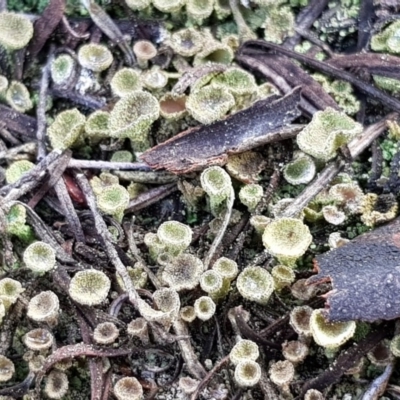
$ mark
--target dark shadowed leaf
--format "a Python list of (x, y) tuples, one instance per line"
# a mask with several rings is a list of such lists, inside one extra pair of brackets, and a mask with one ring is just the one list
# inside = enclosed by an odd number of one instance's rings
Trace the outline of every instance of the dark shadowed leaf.
[(400, 317), (400, 217), (389, 224), (362, 235), (343, 246), (316, 257), (315, 264), (319, 272), (316, 276), (309, 278), (308, 283), (312, 284), (328, 280), (332, 281), (333, 289), (327, 296), (327, 302), (329, 306), (329, 320), (336, 321), (359, 320), (372, 322), (379, 319), (390, 320)]

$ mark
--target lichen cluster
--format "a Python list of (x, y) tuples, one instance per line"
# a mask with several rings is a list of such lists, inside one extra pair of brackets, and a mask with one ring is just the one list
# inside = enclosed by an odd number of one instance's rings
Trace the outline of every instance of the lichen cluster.
[[(97, 382), (118, 400), (158, 396), (186, 399), (195, 394), (202, 399), (251, 398), (292, 398), (299, 393), (298, 384), (313, 375), (316, 368), (329, 370), (342, 349), (346, 352), (368, 335), (371, 325), (354, 321), (331, 321), (316, 295), (330, 296), (331, 284), (309, 285), (307, 278), (319, 267), (314, 256), (346, 245), (353, 237), (398, 216), (398, 182), (399, 126), (393, 121), (362, 161), (350, 162), (351, 144), (365, 129), (356, 116), (363, 102), (349, 82), (313, 72), (309, 74), (338, 106), (322, 109), (310, 102), (285, 141), (252, 146), (246, 132), (226, 132), (216, 139), (229, 143), (234, 135), (245, 138), (243, 149), (234, 148), (196, 165), (192, 172), (178, 176), (168, 172), (151, 171), (142, 161), (144, 151), (178, 135), (187, 151), (179, 162), (195, 162), (200, 145), (214, 147), (195, 127), (210, 128), (251, 107), (257, 114), (268, 101), (284, 94), (288, 82), (267, 82), (238, 61), (238, 49), (245, 40), (260, 38), (279, 45), (296, 35), (296, 17), (309, 0), (168, 0), (126, 0), (117, 5), (84, 0), (80, 9), (87, 18), (76, 23), (64, 17), (48, 44), (37, 50), (35, 17), (0, 11), (0, 45), (4, 58), (0, 66), (0, 100), (5, 120), (15, 123), (1, 128), (1, 161), (5, 165), (0, 210), (2, 273), (0, 281), (0, 328), (1, 332), (0, 381), (16, 386), (25, 372), (35, 375), (38, 395), (55, 400), (78, 394), (88, 399)], [(357, 0), (338, 0), (330, 3), (311, 29), (327, 43), (350, 41), (360, 6)], [(359, 374), (368, 362), (371, 376), (400, 356), (400, 337), (397, 332), (381, 343), (347, 373)], [(394, 20), (372, 35), (371, 50), (384, 53), (399, 54), (400, 24)], [(345, 171), (328, 180), (312, 199), (296, 209), (298, 195), (324, 173), (325, 169), (337, 164)], [(295, 50), (321, 60), (330, 55), (308, 41), (300, 41)], [(394, 94), (400, 92), (399, 80), (372, 74), (375, 85)], [(311, 388), (304, 395), (304, 399), (324, 399), (321, 392)], [(168, 381), (168, 375), (176, 361), (180, 379)], [(135, 32), (120, 19), (126, 15), (135, 19)], [(28, 400), (34, 391), (27, 384), (22, 389)], [(40, 56), (29, 60), (29, 51), (37, 51)]]

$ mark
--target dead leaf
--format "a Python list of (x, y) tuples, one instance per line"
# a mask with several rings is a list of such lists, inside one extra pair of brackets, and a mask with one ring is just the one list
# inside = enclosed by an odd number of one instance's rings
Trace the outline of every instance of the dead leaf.
[(400, 317), (400, 217), (389, 224), (362, 235), (343, 246), (316, 257), (315, 264), (319, 273), (308, 279), (307, 284), (314, 284), (328, 280), (332, 282), (333, 290), (326, 295), (329, 308), (329, 320), (336, 321), (359, 320), (372, 322), (380, 319), (389, 320)]
[(246, 109), (230, 116), (223, 120), (215, 122), (209, 125), (203, 125), (183, 132), (145, 152), (140, 158), (155, 169), (165, 169), (177, 174), (186, 173), (202, 169), (211, 165), (222, 165), (227, 162), (228, 154), (239, 153), (272, 141), (278, 141), (287, 137), (282, 133), (292, 121), (300, 115), (299, 107), (301, 87), (297, 87), (284, 97), (272, 96), (258, 102)]

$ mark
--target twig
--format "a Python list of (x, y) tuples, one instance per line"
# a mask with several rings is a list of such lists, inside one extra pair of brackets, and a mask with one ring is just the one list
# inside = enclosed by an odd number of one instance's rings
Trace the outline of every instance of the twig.
[(178, 190), (177, 186), (174, 182), (169, 184), (165, 185), (152, 189), (141, 194), (137, 197), (129, 202), (129, 204), (125, 211), (125, 215), (126, 214), (138, 211), (149, 206), (158, 202), (169, 195)]
[(364, 394), (361, 400), (374, 400), (380, 398), (385, 391), (389, 380), (394, 370), (395, 366), (395, 360), (392, 360), (386, 367), (383, 373), (373, 380), (372, 382)]
[(207, 374), (198, 385), (195, 391), (192, 395), (190, 399), (191, 400), (196, 400), (198, 396), (201, 391), (205, 386), (220, 369), (229, 361), (229, 355), (221, 359)]
[(225, 232), (227, 228), (232, 214), (232, 210), (235, 198), (235, 193), (233, 187), (231, 187), (229, 195), (226, 202), (226, 209), (222, 223), (218, 233), (215, 237), (213, 242), (207, 254), (204, 261), (204, 270), (208, 269), (215, 253), (220, 243), (224, 236)]
[(81, 33), (75, 31), (70, 25), (68, 20), (66, 16), (64, 15), (61, 20), (62, 23), (65, 28), (70, 35), (75, 38), (84, 40), (89, 38), (90, 36), (90, 34), (89, 33), (85, 33), (81, 34)]
[[(180, 348), (182, 356), (186, 364), (187, 368), (192, 375), (198, 379), (203, 379), (207, 374), (204, 368), (199, 361), (189, 339), (182, 339), (177, 341)], [(182, 337), (190, 337), (186, 323), (180, 319), (176, 319), (178, 320), (173, 321), (172, 325), (176, 335)]]
[(90, 185), (86, 177), (81, 173), (75, 174), (75, 176), (78, 183), (84, 194), (85, 194), (87, 203), (92, 213), (97, 233), (102, 238), (105, 250), (111, 262), (114, 266), (117, 272), (121, 277), (123, 281), (131, 303), (136, 307), (139, 296), (134, 287), (132, 281), (126, 268), (120, 259), (117, 252), (112, 243), (111, 235), (102, 217), (98, 211), (94, 194)]
[(71, 158), (69, 162), (68, 168), (96, 169), (122, 170), (153, 171), (146, 163), (134, 162), (114, 162), (108, 161), (86, 160), (80, 160)]
[(350, 73), (336, 68), (326, 63), (318, 61), (305, 55), (288, 50), (283, 47), (264, 41), (259, 40), (255, 41), (249, 41), (244, 45), (247, 47), (253, 46), (266, 48), (285, 55), (296, 60), (297, 60), (306, 65), (322, 72), (337, 79), (345, 80), (355, 86), (362, 92), (377, 99), (384, 105), (394, 111), (400, 111), (400, 101), (381, 90), (359, 79)]
[(65, 182), (60, 178), (54, 186), (57, 196), (59, 200), (60, 204), (64, 210), (64, 215), (67, 219), (68, 222), (72, 229), (72, 231), (75, 237), (76, 241), (85, 243), (85, 236), (83, 232), (82, 227), (74, 206), (70, 197), (68, 193), (67, 188)]
[(42, 71), (42, 77), (40, 82), (39, 99), (36, 116), (37, 116), (37, 128), (36, 137), (38, 144), (38, 149), (37, 160), (40, 161), (45, 157), (46, 153), (46, 146), (45, 142), (46, 138), (46, 113), (47, 93), (49, 84), (50, 68), (51, 64), (53, 60), (52, 47), (46, 64)]

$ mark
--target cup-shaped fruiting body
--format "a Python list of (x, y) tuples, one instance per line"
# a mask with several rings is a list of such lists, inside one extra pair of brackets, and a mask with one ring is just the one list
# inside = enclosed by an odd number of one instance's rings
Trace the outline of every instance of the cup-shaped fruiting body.
[(250, 221), (250, 225), (253, 226), (258, 235), (262, 235), (264, 232), (266, 227), (272, 220), (272, 219), (262, 215), (256, 215), (251, 217)]
[(26, 86), (20, 82), (16, 81), (12, 81), (9, 86), (5, 94), (5, 98), (7, 102), (12, 108), (21, 113), (25, 113), (27, 111), (31, 110), (33, 106), (30, 96), (30, 94)]
[(390, 342), (385, 339), (376, 345), (372, 350), (367, 353), (367, 357), (371, 362), (373, 364), (379, 367), (384, 367), (393, 362), (394, 356), (390, 348)]
[(13, 304), (16, 302), (19, 296), (24, 290), (20, 282), (9, 278), (5, 278), (0, 280), (0, 301), (1, 299), (6, 310)]
[(124, 150), (120, 150), (113, 153), (110, 159), (111, 162), (132, 162), (133, 160), (133, 155), (130, 151)]
[(151, 91), (158, 92), (166, 86), (168, 82), (168, 74), (158, 66), (154, 66), (150, 69), (149, 69), (142, 73), (141, 78), (142, 83), (145, 88)]
[(71, 298), (79, 304), (91, 306), (101, 304), (106, 299), (111, 286), (111, 283), (108, 277), (103, 272), (96, 270), (85, 270), (77, 272), (70, 282), (69, 291)]
[(99, 324), (98, 324), (94, 330), (93, 334), (93, 338), (96, 343), (105, 345), (110, 344), (115, 342), (119, 335), (119, 331), (115, 324), (111, 322), (104, 322)]
[(395, 357), (400, 357), (400, 335), (395, 335), (397, 336), (394, 336), (390, 343), (390, 349), (392, 353)]
[(242, 187), (239, 192), (239, 198), (242, 203), (246, 206), (250, 212), (254, 211), (258, 204), (261, 200), (264, 194), (262, 186), (257, 184), (249, 184)]
[(102, 110), (98, 110), (90, 114), (84, 126), (85, 134), (91, 141), (95, 143), (101, 139), (106, 138), (110, 136), (109, 129), (109, 123), (110, 113)]
[(330, 234), (328, 240), (329, 247), (332, 249), (338, 248), (350, 242), (350, 240), (345, 238), (342, 238), (340, 232), (334, 232)]
[(164, 253), (166, 252), (165, 247), (165, 246), (159, 239), (156, 233), (149, 232), (145, 234), (144, 238), (144, 242), (147, 247), (148, 247), (149, 251), (150, 258), (154, 261), (158, 260), (159, 255)]
[(300, 341), (291, 341), (283, 343), (282, 348), (282, 353), (285, 358), (285, 359), (289, 361), (295, 365), (302, 362), (307, 356), (309, 352), (309, 348), (304, 342)]
[(323, 394), (319, 391), (315, 389), (310, 389), (305, 393), (304, 398), (304, 400), (325, 400), (325, 398)]
[(188, 395), (194, 393), (196, 390), (200, 382), (199, 380), (194, 379), (190, 377), (181, 377), (179, 380), (179, 387), (184, 393)]
[(113, 95), (116, 96), (123, 97), (128, 95), (135, 91), (142, 89), (142, 84), (140, 79), (140, 75), (135, 69), (129, 68), (123, 68), (118, 70), (111, 80), (110, 84)]
[(148, 66), (148, 61), (155, 57), (157, 54), (157, 49), (152, 42), (145, 40), (140, 40), (136, 42), (135, 43), (133, 47), (133, 51), (136, 57), (138, 66), (143, 69), (147, 68)]
[(336, 348), (340, 346), (350, 339), (355, 333), (356, 324), (354, 321), (342, 322), (329, 322), (327, 319), (325, 310), (321, 309), (317, 309), (312, 312), (310, 319), (310, 329), (316, 343), (321, 346), (329, 348)]
[(51, 145), (53, 149), (64, 150), (74, 145), (79, 138), (83, 130), (86, 120), (85, 116), (76, 109), (67, 110), (62, 112), (57, 115), (53, 123), (49, 127), (47, 131)]
[(31, 21), (23, 15), (9, 12), (0, 12), (0, 45), (7, 50), (12, 51), (21, 49), (27, 45), (31, 39), (33, 35), (33, 25)]
[(235, 99), (231, 93), (219, 87), (214, 87), (209, 85), (201, 88), (196, 91), (191, 93), (188, 98), (186, 104), (186, 108), (194, 119), (204, 124), (209, 124), (220, 119), (225, 116), (230, 109), (235, 105)]
[(194, 302), (194, 309), (196, 317), (203, 321), (207, 321), (214, 316), (216, 310), (216, 306), (214, 302), (211, 297), (207, 296), (203, 296), (199, 298)]
[(240, 362), (248, 360), (255, 361), (259, 358), (259, 350), (258, 345), (254, 342), (250, 340), (240, 340), (232, 349), (229, 354), (230, 360), (235, 366)]
[(398, 205), (396, 199), (393, 195), (389, 194), (384, 194), (378, 195), (374, 193), (367, 193), (364, 197), (363, 201), (361, 205), (361, 220), (365, 225), (370, 226), (374, 226), (391, 220), (395, 218), (397, 214), (398, 209)]
[(61, 399), (67, 394), (69, 387), (69, 383), (68, 376), (63, 372), (54, 370), (47, 376), (45, 384), (44, 392), (48, 398), (53, 399)]
[(208, 270), (201, 275), (200, 280), (200, 285), (203, 291), (204, 291), (211, 297), (215, 300), (225, 297), (229, 290), (230, 285), (229, 281), (225, 282), (224, 281), (221, 275), (219, 275), (216, 271), (212, 270)]
[(253, 94), (257, 89), (257, 87), (254, 76), (242, 69), (235, 67), (228, 69), (211, 80), (211, 85), (214, 86), (219, 87), (232, 93), (236, 97)]
[(113, 61), (113, 56), (109, 49), (104, 45), (92, 43), (83, 45), (79, 48), (78, 55), (78, 60), (81, 66), (92, 71), (96, 72), (100, 72), (105, 70), (109, 68)]
[(137, 91), (119, 100), (114, 107), (110, 115), (109, 124), (110, 135), (116, 138), (129, 138), (132, 140), (139, 142), (147, 142), (147, 133), (150, 126), (159, 116), (159, 104), (156, 98), (149, 93), (141, 91)]
[(241, 387), (250, 387), (256, 385), (260, 381), (261, 377), (261, 369), (260, 365), (256, 362), (251, 360), (247, 360), (239, 362), (236, 366), (234, 374), (234, 378), (237, 384)]
[(187, 96), (183, 94), (184, 95), (174, 95), (169, 92), (162, 96), (162, 97), (159, 101), (160, 111), (160, 115), (167, 120), (174, 121), (178, 120), (186, 116), (187, 112), (186, 105)]
[(295, 261), (305, 253), (312, 241), (312, 236), (307, 225), (298, 219), (294, 218), (281, 218), (274, 220), (266, 226), (262, 238), (263, 243), (267, 251), (278, 259), (282, 264), (291, 266), (295, 264)]
[(273, 6), (268, 8), (268, 11), (266, 19), (264, 23), (265, 28), (264, 33), (264, 37), (267, 41), (280, 44), (286, 37), (294, 34), (295, 17), (290, 7), (286, 6)]
[(291, 292), (293, 296), (297, 299), (305, 301), (310, 299), (315, 295), (316, 289), (315, 285), (307, 285), (307, 279), (298, 279), (291, 287)]
[(202, 261), (196, 257), (190, 254), (181, 254), (173, 259), (167, 264), (162, 273), (162, 280), (171, 288), (178, 291), (194, 289), (198, 284), (204, 267)]
[(59, 309), (59, 300), (57, 296), (54, 292), (50, 291), (43, 291), (31, 299), (28, 305), (28, 309), (27, 313), (28, 317), (35, 321), (40, 322), (47, 322), (49, 325), (54, 326), (57, 324)]
[(399, 37), (400, 23), (399, 21), (395, 21), (389, 25), (381, 32), (377, 34), (372, 36), (371, 41), (371, 48), (375, 51), (389, 52), (390, 53), (396, 54), (400, 53), (400, 42)]
[(187, 28), (176, 32), (172, 34), (170, 39), (169, 44), (176, 54), (180, 55), (184, 57), (189, 57), (193, 56), (203, 49), (204, 42), (204, 38), (202, 34), (197, 29), (191, 28)]
[(117, 185), (119, 184), (119, 178), (113, 174), (111, 173), (106, 172), (102, 172), (97, 178), (97, 176), (93, 177), (90, 181), (90, 184), (92, 188), (94, 194), (97, 196), (107, 187)]
[(359, 186), (357, 182), (350, 181), (352, 182), (339, 183), (332, 186), (329, 190), (329, 196), (334, 200), (336, 204), (344, 208), (348, 212), (352, 214), (361, 212), (362, 205), (365, 197), (363, 192)]
[(13, 162), (6, 170), (5, 175), (6, 181), (9, 185), (19, 180), (25, 173), (30, 171), (35, 165), (31, 162), (27, 160), (20, 160)]
[(30, 331), (23, 337), (23, 341), (26, 346), (31, 350), (36, 351), (40, 351), (48, 349), (52, 346), (54, 342), (54, 338), (50, 331), (42, 328), (38, 328)]
[(126, 377), (119, 380), (115, 385), (113, 389), (115, 397), (119, 400), (143, 400), (143, 390), (142, 386), (136, 378), (132, 377)]
[(269, 272), (262, 268), (257, 266), (253, 267), (246, 267), (239, 275), (236, 284), (237, 288), (240, 293), (244, 298), (258, 303), (263, 305), (267, 303), (274, 289), (274, 281), (272, 277)]
[(148, 344), (149, 342), (148, 324), (146, 320), (145, 319), (140, 317), (133, 320), (127, 325), (127, 331), (129, 335), (139, 338), (143, 344)]
[(53, 82), (58, 85), (63, 85), (67, 84), (70, 80), (74, 73), (75, 67), (75, 61), (70, 55), (66, 54), (62, 54), (54, 59), (51, 64), (50, 71)]
[(195, 310), (193, 306), (184, 306), (186, 307), (182, 307), (179, 314), (182, 320), (189, 323), (194, 321), (196, 318), (196, 314)]
[(0, 382), (5, 382), (9, 381), (12, 377), (15, 371), (15, 367), (13, 362), (11, 360), (6, 357), (2, 355), (0, 355)]
[(203, 46), (203, 50), (197, 53), (194, 58), (193, 65), (197, 66), (210, 63), (214, 63), (229, 64), (232, 62), (234, 55), (232, 49), (227, 45), (214, 40), (209, 40), (211, 41), (207, 41), (207, 46)]
[(138, 300), (138, 309), (143, 318), (144, 318), (148, 321), (156, 321), (162, 324), (168, 329), (173, 321), (178, 317), (179, 313), (180, 305), (180, 301), (178, 293), (176, 291), (169, 288), (164, 288), (155, 291), (153, 295), (153, 300), (157, 308), (156, 310), (150, 307), (146, 302), (141, 299)]
[(289, 322), (292, 327), (299, 335), (304, 337), (308, 337), (312, 335), (310, 324), (310, 321), (313, 310), (310, 306), (297, 306), (292, 309), (289, 316)]
[(327, 223), (334, 225), (339, 225), (343, 223), (346, 219), (346, 214), (336, 206), (334, 205), (327, 205), (322, 208), (322, 213), (324, 218)]
[(201, 24), (203, 20), (207, 18), (212, 14), (214, 7), (214, 0), (186, 0), (186, 12), (189, 18), (196, 22), (196, 23)]
[(293, 185), (307, 184), (314, 178), (316, 171), (316, 167), (314, 162), (311, 157), (304, 154), (297, 157), (291, 162), (286, 165), (283, 170), (283, 174), (286, 181)]
[[(127, 271), (130, 278), (135, 289), (142, 288), (144, 288), (147, 282), (148, 278), (148, 276), (142, 265), (140, 263), (136, 263), (133, 267), (127, 267)], [(116, 277), (118, 285), (120, 286), (123, 291), (127, 291), (124, 283), (121, 277), (118, 273), (116, 273)]]
[(221, 204), (228, 198), (232, 189), (232, 182), (230, 176), (222, 168), (217, 166), (213, 166), (208, 168), (202, 172), (200, 179), (202, 188), (208, 195), (210, 200), (210, 204), (211, 210), (215, 216), (217, 214)]
[(180, 254), (188, 248), (191, 242), (192, 238), (192, 231), (190, 227), (184, 224), (177, 221), (167, 221), (160, 225), (157, 231), (157, 236), (160, 241), (165, 247), (165, 252), (171, 255), (176, 256)]
[(126, 5), (131, 9), (135, 11), (139, 11), (144, 10), (150, 6), (151, 4), (151, 0), (125, 0)]
[(287, 388), (289, 383), (293, 380), (294, 376), (294, 366), (288, 359), (283, 361), (279, 361), (272, 364), (269, 370), (269, 374), (271, 381), (284, 390)]
[(234, 279), (235, 279), (238, 273), (238, 266), (236, 262), (235, 261), (225, 257), (220, 257), (222, 258), (217, 259), (213, 265), (212, 268), (213, 272), (214, 271), (218, 274), (225, 280), (229, 282), (230, 282)]
[[(44, 365), (46, 359), (47, 358), (40, 354), (38, 355), (34, 355), (29, 357), (28, 362), (29, 371), (35, 373), (35, 374), (41, 371)], [(5, 400), (7, 399), (3, 399), (0, 395), (0, 400)]]
[(281, 290), (285, 287), (290, 286), (290, 284), (294, 282), (295, 278), (295, 274), (292, 268), (284, 265), (277, 265), (272, 268), (271, 274), (274, 280), (274, 286), (277, 291)]
[(56, 253), (54, 249), (48, 244), (44, 242), (39, 241), (33, 243), (26, 248), (23, 255), (23, 259), (26, 266), (28, 268), (35, 273), (42, 274), (51, 270), (55, 268), (56, 264)]
[(99, 209), (106, 214), (112, 215), (117, 221), (121, 222), (123, 217), (124, 210), (128, 207), (129, 201), (129, 194), (125, 187), (118, 185), (112, 185), (103, 189), (101, 193), (96, 196), (96, 203)]
[(297, 144), (302, 151), (314, 157), (323, 161), (327, 161), (335, 157), (338, 149), (342, 146), (348, 143), (358, 134), (362, 132), (363, 127), (345, 114), (328, 107), (323, 111), (319, 111), (314, 114), (312, 120), (297, 136)]

